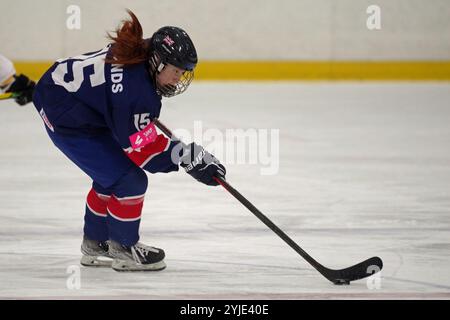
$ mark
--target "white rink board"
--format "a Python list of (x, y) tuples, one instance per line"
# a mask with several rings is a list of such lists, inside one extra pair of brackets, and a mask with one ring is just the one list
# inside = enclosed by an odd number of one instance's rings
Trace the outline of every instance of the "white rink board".
[(246, 209), (222, 189), (202, 186), (183, 173), (150, 175), (141, 226), (141, 241), (166, 249), (168, 269), (155, 273), (118, 273), (109, 269), (80, 268), (80, 289), (67, 289), (68, 268), (79, 265), (85, 196), (90, 188), (90, 180), (55, 148), (47, 137), (39, 117), (32, 105), (20, 108), (11, 101), (0, 102), (0, 298), (70, 299), (75, 298), (121, 299), (450, 299), (450, 87), (448, 83), (307, 83), (195, 83), (184, 95), (166, 101), (160, 119), (172, 129), (183, 127), (193, 131), (194, 120), (202, 120), (203, 128), (244, 128), (280, 129), (280, 169), (277, 175), (262, 176), (258, 165), (227, 164), (228, 181), (317, 260), (332, 268), (343, 268), (375, 255), (381, 256), (385, 265), (378, 289), (369, 289), (365, 279), (346, 286), (333, 286)]

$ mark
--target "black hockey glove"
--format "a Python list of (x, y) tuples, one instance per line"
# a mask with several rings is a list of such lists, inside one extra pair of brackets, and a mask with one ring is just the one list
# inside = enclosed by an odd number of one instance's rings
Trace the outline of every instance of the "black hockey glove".
[(35, 83), (26, 76), (22, 74), (20, 76), (14, 75), (14, 81), (11, 85), (7, 92), (11, 92), (15, 94), (14, 98), (17, 103), (22, 106), (32, 101), (32, 96), (34, 91)]
[(182, 166), (186, 171), (189, 174), (197, 180), (207, 185), (216, 186), (219, 184), (213, 179), (214, 176), (217, 177), (225, 178), (226, 170), (224, 166), (211, 154), (202, 147), (194, 143), (190, 143), (187, 147), (183, 152), (183, 155), (180, 160), (181, 160), (180, 166)]

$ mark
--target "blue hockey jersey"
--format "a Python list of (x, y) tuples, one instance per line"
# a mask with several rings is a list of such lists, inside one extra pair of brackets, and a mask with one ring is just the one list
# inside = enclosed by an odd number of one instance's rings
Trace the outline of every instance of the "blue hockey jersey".
[(148, 71), (148, 65), (144, 63), (124, 67), (120, 65), (105, 63), (105, 58), (110, 55), (111, 44), (101, 50), (65, 59), (59, 59), (53, 65), (42, 77), (36, 85), (33, 102), (49, 128), (56, 133), (74, 136), (90, 136), (110, 132), (123, 149), (128, 149), (130, 145), (129, 137), (149, 124), (152, 118), (159, 116), (161, 107), (161, 98), (157, 93)]

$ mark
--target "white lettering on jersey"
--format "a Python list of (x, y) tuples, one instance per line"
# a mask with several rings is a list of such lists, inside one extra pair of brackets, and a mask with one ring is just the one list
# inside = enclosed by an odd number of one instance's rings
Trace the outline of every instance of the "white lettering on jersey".
[(113, 64), (111, 68), (111, 80), (112, 84), (111, 89), (113, 93), (118, 93), (123, 91), (123, 85), (121, 82), (123, 79), (123, 70), (122, 65)]
[[(91, 87), (98, 86), (105, 83), (104, 68), (105, 63), (104, 59), (109, 47), (108, 46), (101, 50), (90, 55), (82, 55), (66, 59), (58, 59), (59, 64), (52, 73), (52, 78), (55, 84), (62, 86), (69, 92), (74, 92), (78, 91), (85, 79), (84, 74), (84, 69), (93, 66), (93, 73), (89, 75), (89, 80)], [(68, 60), (72, 60), (73, 62), (71, 66), (71, 72), (73, 76), (73, 80), (67, 81), (64, 79), (68, 72)]]
[(150, 117), (150, 113), (144, 113), (140, 114), (134, 114), (134, 123), (137, 130), (138, 131), (139, 131), (143, 130), (146, 126), (150, 124), (151, 120)]

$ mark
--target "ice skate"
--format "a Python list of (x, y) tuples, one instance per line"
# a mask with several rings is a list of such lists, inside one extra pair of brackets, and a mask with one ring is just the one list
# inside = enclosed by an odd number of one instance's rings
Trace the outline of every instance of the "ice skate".
[(163, 270), (166, 266), (163, 260), (165, 256), (164, 250), (148, 246), (138, 242), (138, 243), (130, 247), (124, 246), (114, 241), (109, 241), (109, 254), (113, 257), (112, 268), (117, 271), (156, 271)]
[(113, 259), (111, 257), (108, 252), (109, 246), (106, 241), (101, 241), (91, 240), (84, 236), (83, 241), (81, 247), (81, 251), (83, 255), (80, 262), (82, 266), (97, 267), (111, 267)]

